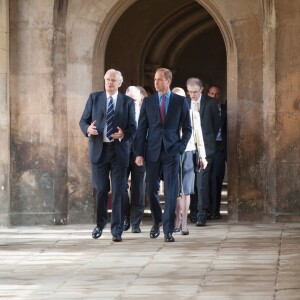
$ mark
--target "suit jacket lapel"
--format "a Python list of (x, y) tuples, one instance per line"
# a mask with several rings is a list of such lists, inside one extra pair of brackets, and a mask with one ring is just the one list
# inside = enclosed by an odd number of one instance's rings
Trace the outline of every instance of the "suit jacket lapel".
[(160, 112), (159, 99), (158, 93), (156, 93), (155, 95), (154, 93), (153, 99), (154, 111), (157, 115), (159, 119), (160, 120), (161, 120), (160, 116)]
[[(104, 91), (101, 95), (100, 93), (99, 101), (98, 106), (99, 104), (98, 116), (97, 116), (99, 120), (105, 120), (106, 118), (106, 104), (107, 100), (106, 98), (106, 94)], [(105, 118), (102, 117), (105, 116)], [(99, 123), (98, 127), (100, 125)], [(104, 124), (103, 125), (104, 127)]]
[(204, 110), (204, 108), (206, 104), (206, 98), (204, 94), (202, 94), (200, 104), (200, 116), (203, 116)]
[(119, 93), (118, 94), (115, 110), (114, 115), (114, 121), (117, 117), (119, 113), (120, 114), (122, 109), (123, 103), (124, 102), (123, 95)]

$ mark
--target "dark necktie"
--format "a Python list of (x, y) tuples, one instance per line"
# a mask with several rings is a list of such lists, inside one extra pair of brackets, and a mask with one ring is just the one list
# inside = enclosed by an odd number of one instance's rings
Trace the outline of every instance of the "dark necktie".
[(113, 99), (110, 95), (107, 111), (107, 130), (106, 137), (111, 141), (114, 139), (111, 136), (113, 132), (113, 125), (114, 107)]
[(162, 124), (164, 124), (165, 120), (165, 95), (162, 95), (161, 99), (160, 112), (160, 113)]

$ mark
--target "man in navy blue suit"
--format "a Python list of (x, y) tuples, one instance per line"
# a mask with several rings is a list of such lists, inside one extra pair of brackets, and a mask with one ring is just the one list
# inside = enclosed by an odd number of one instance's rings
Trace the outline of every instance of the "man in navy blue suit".
[(105, 83), (105, 91), (97, 92), (90, 94), (83, 113), (79, 123), (81, 129), (85, 136), (89, 137), (89, 149), (90, 159), (92, 166), (92, 176), (93, 186), (96, 190), (97, 218), (97, 224), (92, 233), (92, 238), (97, 239), (102, 235), (102, 231), (108, 221), (107, 211), (108, 195), (110, 188), (110, 177), (111, 175), (112, 205), (111, 226), (112, 240), (116, 242), (122, 241), (123, 224), (124, 216), (124, 201), (126, 196), (127, 178), (127, 168), (129, 164), (129, 142), (135, 134), (136, 129), (134, 101), (131, 98), (118, 92), (123, 80), (122, 74), (118, 70), (111, 69), (106, 72), (104, 77)]
[[(184, 151), (192, 133), (191, 123), (188, 104), (185, 98), (175, 94), (170, 91), (170, 87), (172, 79), (172, 72), (165, 68), (160, 68), (155, 71), (154, 83), (157, 93), (145, 98), (142, 104), (137, 132), (136, 145), (137, 154), (136, 161), (136, 165), (142, 166), (146, 160), (146, 177), (147, 193), (149, 198), (153, 221), (153, 225), (150, 234), (150, 238), (157, 238), (160, 234), (160, 225), (163, 220), (163, 226), (164, 238), (166, 242), (173, 242), (175, 241), (172, 235), (174, 227), (174, 220), (176, 204), (176, 200), (178, 196), (178, 183), (179, 161), (180, 156)], [(163, 173), (165, 206), (163, 216), (157, 192), (157, 182)]]

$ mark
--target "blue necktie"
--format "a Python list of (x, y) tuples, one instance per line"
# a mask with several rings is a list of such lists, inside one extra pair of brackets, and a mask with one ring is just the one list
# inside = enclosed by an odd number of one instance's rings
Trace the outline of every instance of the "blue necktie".
[(113, 99), (110, 95), (107, 111), (107, 130), (106, 137), (111, 141), (114, 139), (110, 136), (113, 134), (113, 125), (114, 107)]

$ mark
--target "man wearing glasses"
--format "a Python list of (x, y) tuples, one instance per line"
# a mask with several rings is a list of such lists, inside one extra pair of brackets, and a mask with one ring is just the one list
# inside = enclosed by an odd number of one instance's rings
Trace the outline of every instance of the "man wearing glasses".
[(192, 108), (198, 109), (200, 115), (200, 119), (206, 154), (207, 166), (205, 169), (201, 169), (196, 175), (197, 194), (195, 193), (191, 199), (190, 214), (193, 215), (197, 210), (196, 226), (205, 226), (209, 210), (209, 182), (210, 170), (214, 155), (216, 144), (216, 139), (220, 126), (220, 117), (217, 103), (210, 97), (202, 93), (203, 89), (203, 82), (198, 78), (189, 78), (187, 81), (187, 90), (191, 100), (189, 102)]
[(92, 176), (93, 186), (96, 190), (97, 217), (96, 226), (91, 234), (94, 239), (98, 239), (102, 234), (102, 232), (108, 221), (107, 209), (108, 199), (108, 194), (110, 190), (110, 176), (111, 178), (112, 204), (111, 227), (112, 241), (121, 243), (122, 239), (124, 212), (124, 201), (126, 196), (127, 178), (127, 168), (129, 164), (129, 142), (133, 137), (136, 131), (135, 112), (134, 102), (131, 98), (118, 92), (119, 87), (122, 85), (123, 77), (120, 71), (113, 69), (109, 69), (104, 76), (105, 84), (105, 91), (97, 92), (90, 94), (79, 124), (84, 135), (89, 138), (89, 151), (92, 168)]

